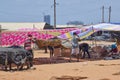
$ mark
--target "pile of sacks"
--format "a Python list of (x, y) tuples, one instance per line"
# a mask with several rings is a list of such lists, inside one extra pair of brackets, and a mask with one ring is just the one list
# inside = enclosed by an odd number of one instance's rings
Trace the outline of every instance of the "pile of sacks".
[(36, 44), (37, 44), (39, 48), (41, 48), (45, 46), (57, 46), (61, 45), (61, 40), (59, 39), (51, 39), (49, 40), (36, 40)]
[(36, 40), (36, 44), (37, 44), (39, 48), (43, 48), (45, 46), (52, 46), (56, 47), (56, 46), (64, 48), (71, 48), (72, 47), (72, 43), (71, 45), (70, 41), (66, 40), (56, 39), (51, 39), (47, 40)]
[(94, 58), (101, 58), (107, 56), (109, 51), (107, 47), (103, 46), (104, 47), (100, 46), (95, 46), (91, 48), (91, 56)]

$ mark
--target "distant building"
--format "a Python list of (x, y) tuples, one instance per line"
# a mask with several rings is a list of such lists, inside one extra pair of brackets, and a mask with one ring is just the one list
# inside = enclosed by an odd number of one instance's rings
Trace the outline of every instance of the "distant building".
[(47, 22), (45, 23), (50, 24), (50, 15), (45, 15), (44, 18), (44, 22)]

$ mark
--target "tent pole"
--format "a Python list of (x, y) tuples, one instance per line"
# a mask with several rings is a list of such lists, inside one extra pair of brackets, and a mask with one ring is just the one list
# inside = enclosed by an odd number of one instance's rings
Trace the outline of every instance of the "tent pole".
[[(93, 43), (95, 43), (95, 48), (97, 45), (96, 39), (95, 38)], [(93, 25), (92, 27), (93, 33), (95, 32), (94, 29)], [(96, 36), (95, 35), (95, 37), (96, 37)]]

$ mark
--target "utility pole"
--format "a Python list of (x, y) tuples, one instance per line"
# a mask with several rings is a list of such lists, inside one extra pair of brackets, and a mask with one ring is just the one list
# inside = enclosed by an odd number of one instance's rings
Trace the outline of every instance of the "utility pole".
[(109, 8), (109, 16), (108, 21), (110, 24), (111, 18), (111, 5)]
[(102, 8), (102, 23), (104, 23), (104, 5)]
[(54, 0), (54, 29), (56, 29), (56, 0)]

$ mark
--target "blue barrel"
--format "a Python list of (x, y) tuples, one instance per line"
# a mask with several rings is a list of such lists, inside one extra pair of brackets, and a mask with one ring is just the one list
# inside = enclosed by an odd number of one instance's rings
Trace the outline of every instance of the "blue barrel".
[(115, 44), (113, 44), (111, 45), (112, 49), (116, 48), (118, 46)]

